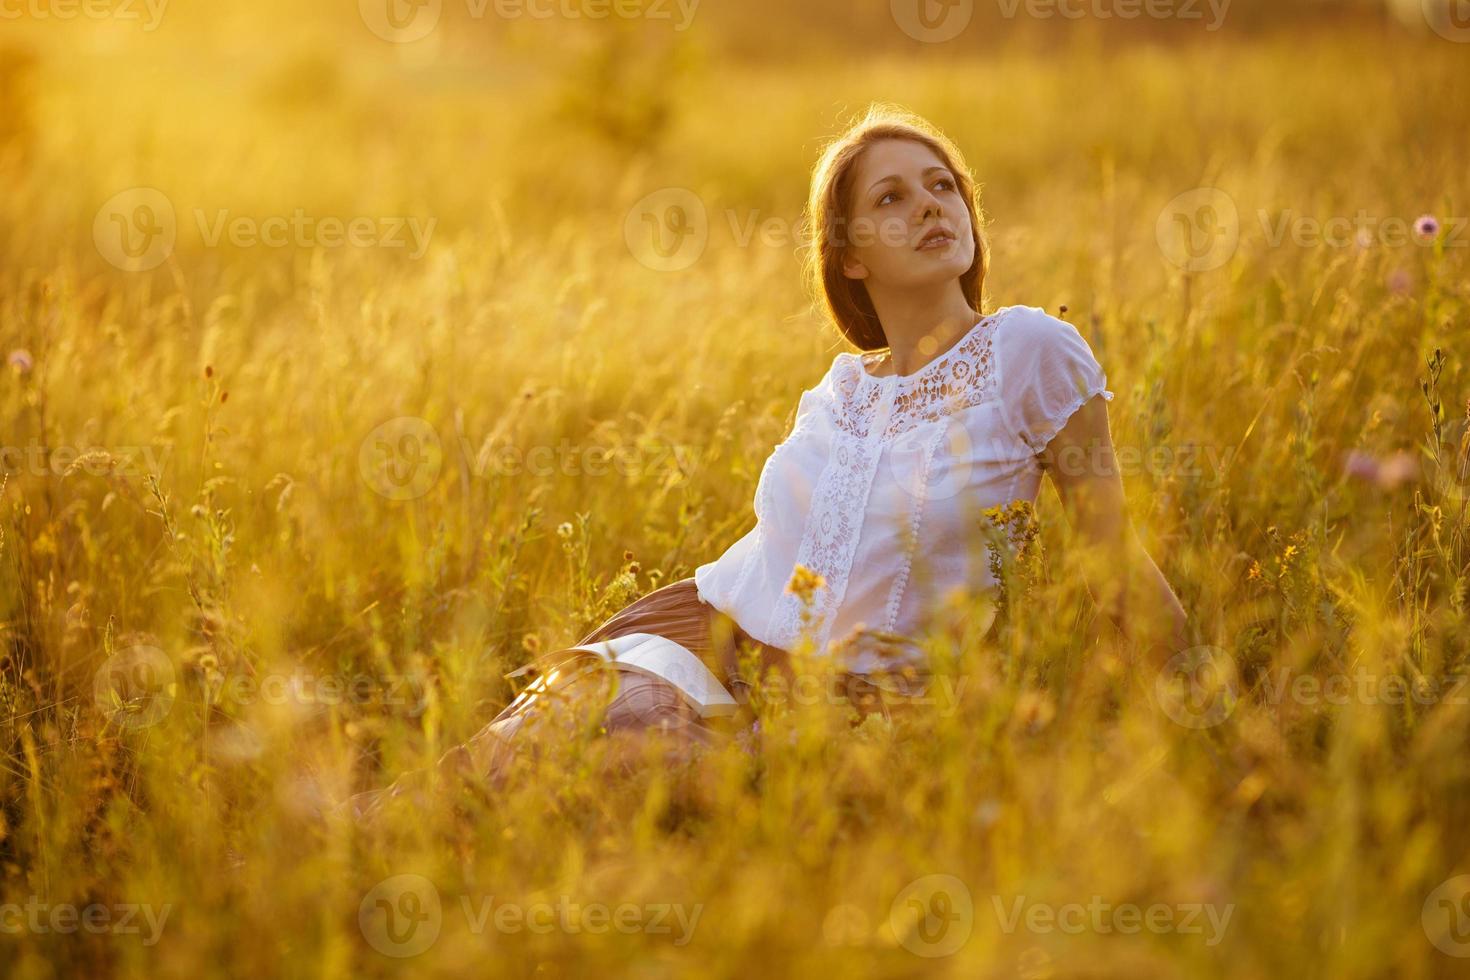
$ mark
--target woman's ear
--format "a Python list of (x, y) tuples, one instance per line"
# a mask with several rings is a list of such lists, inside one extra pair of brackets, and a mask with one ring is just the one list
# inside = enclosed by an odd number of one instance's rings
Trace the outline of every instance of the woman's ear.
[(861, 261), (855, 258), (850, 250), (845, 250), (843, 254), (842, 267), (844, 276), (850, 279), (859, 280), (866, 279), (870, 273)]

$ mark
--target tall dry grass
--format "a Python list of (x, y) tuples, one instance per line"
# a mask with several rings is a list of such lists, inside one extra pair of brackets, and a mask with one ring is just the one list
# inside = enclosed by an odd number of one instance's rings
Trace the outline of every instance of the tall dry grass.
[[(1470, 924), (1450, 879), (1470, 871), (1466, 497), (1467, 327), (1464, 44), (1388, 31), (1193, 37), (1167, 45), (1074, 43), (936, 58), (917, 53), (771, 64), (574, 25), (517, 25), (485, 50), (446, 42), (431, 59), (401, 56), (331, 12), (272, 21), (231, 6), (212, 18), (184, 8), (146, 39), (64, 24), (31, 24), (28, 69), (0, 72), (0, 106), (25, 103), (0, 198), (0, 411), (8, 475), (0, 502), (0, 906), (42, 905), (39, 922), (0, 934), (5, 973), (34, 977), (86, 973), (698, 975), (839, 970), (845, 975), (1448, 977), (1462, 963), (1432, 943), (1433, 923)], [(1139, 455), (1126, 478), (1132, 514), (1207, 645), (1237, 672), (1168, 712), (1157, 677), (1095, 615), (1051, 490), (1038, 503), (1045, 558), (1030, 589), (984, 637), (958, 600), (927, 644), (962, 693), (957, 704), (852, 728), (840, 707), (771, 710), (760, 743), (610, 781), (597, 739), (567, 741), (530, 782), (495, 795), (450, 788), (370, 829), (312, 819), (312, 804), (432, 763), (514, 695), (503, 675), (535, 653), (573, 640), (645, 590), (687, 575), (744, 533), (759, 467), (840, 344), (809, 310), (791, 238), (808, 166), (842, 114), (876, 98), (905, 102), (954, 135), (980, 173), (996, 257), (990, 300), (1066, 309), (1109, 371), (1115, 443)], [(435, 220), (421, 257), (407, 249), (207, 244), (219, 211), (256, 220), (306, 215)], [(92, 231), (104, 201), (135, 186), (159, 189), (175, 211), (177, 244), (156, 269), (129, 273), (109, 264)], [(1197, 187), (1220, 188), (1239, 209), (1241, 244), (1219, 268), (1182, 271), (1161, 248), (1156, 223), (1171, 198)], [(524, 909), (538, 902), (698, 908), (693, 932), (497, 928), (475, 918), (489, 898)], [(691, 191), (708, 213), (709, 246), (687, 269), (658, 272), (624, 236), (634, 203), (667, 187)], [(1202, 905), (1229, 917), (1218, 936), (1205, 930), (1005, 925), (1021, 907)], [(402, 874), (428, 878), (441, 900), (438, 937), (412, 957), (383, 956), (377, 898), (410, 921)], [(1351, 218), (1374, 216), (1366, 245), (1268, 240), (1279, 220)], [(930, 901), (916, 926), (905, 887), (931, 874), (963, 881), (972, 917)], [(1383, 218), (1440, 217), (1437, 243), (1382, 241)], [(111, 928), (124, 905), (169, 911), (155, 936)], [(109, 929), (58, 928), (50, 908), (107, 908)], [(403, 453), (405, 501), (378, 468), (380, 452)], [(912, 951), (962, 928), (969, 938), (943, 959)], [(593, 447), (626, 464), (594, 473)]]

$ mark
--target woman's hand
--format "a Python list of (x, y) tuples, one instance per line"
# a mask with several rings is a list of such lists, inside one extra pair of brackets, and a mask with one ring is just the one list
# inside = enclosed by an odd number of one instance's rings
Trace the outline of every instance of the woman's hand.
[(1174, 654), (1190, 646), (1187, 613), (1139, 539), (1126, 510), (1123, 487), (1110, 436), (1106, 399), (1096, 395), (1075, 412), (1040, 457), (1058, 492), (1069, 521), (1088, 553), (1083, 556), (1084, 578), (1093, 597), (1129, 640), (1144, 649), (1157, 667)]

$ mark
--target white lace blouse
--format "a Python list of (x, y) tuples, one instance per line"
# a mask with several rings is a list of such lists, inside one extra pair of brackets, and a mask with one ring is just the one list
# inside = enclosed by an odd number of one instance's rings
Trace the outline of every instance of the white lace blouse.
[[(700, 598), (730, 615), (754, 639), (793, 650), (805, 628), (819, 652), (860, 626), (918, 636), (934, 603), (953, 588), (973, 597), (995, 585), (979, 530), (984, 508), (1036, 498), (1042, 473), (1036, 458), (1076, 410), (1098, 393), (1111, 400), (1105, 375), (1087, 342), (1074, 327), (1037, 307), (1007, 306), (983, 318), (945, 352), (912, 375), (873, 376), (866, 368), (877, 356), (839, 352), (818, 385), (802, 392), (792, 432), (769, 454), (753, 497), (756, 525), (715, 560), (697, 567), (694, 577)], [(824, 584), (814, 590), (811, 621), (803, 625), (801, 598), (786, 589), (798, 564), (820, 574)], [(877, 669), (860, 661), (854, 670)]]

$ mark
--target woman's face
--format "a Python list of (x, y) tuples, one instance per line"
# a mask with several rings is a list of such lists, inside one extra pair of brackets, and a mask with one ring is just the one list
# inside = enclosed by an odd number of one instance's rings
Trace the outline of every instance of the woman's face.
[(906, 290), (936, 285), (959, 278), (974, 263), (975, 249), (970, 214), (953, 173), (933, 150), (921, 143), (905, 139), (885, 139), (866, 148), (855, 168), (849, 224), (836, 232), (845, 238), (844, 275), (866, 281), (869, 286)]

